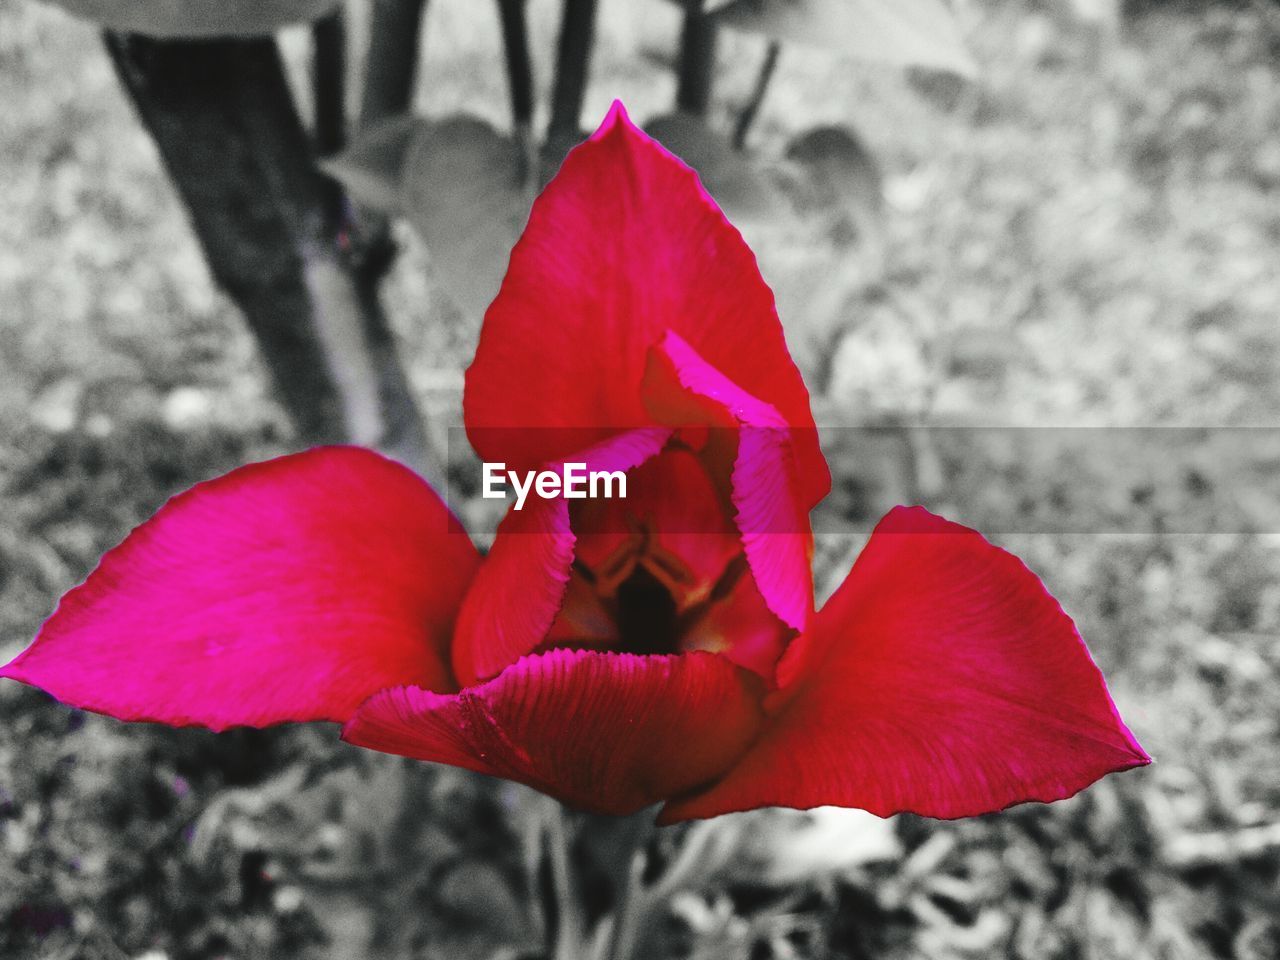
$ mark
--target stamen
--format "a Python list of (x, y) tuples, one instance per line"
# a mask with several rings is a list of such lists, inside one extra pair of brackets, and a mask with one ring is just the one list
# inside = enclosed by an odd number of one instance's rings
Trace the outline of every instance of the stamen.
[(579, 558), (575, 557), (572, 562), (571, 569), (584, 579), (589, 585), (595, 586), (597, 579), (595, 573), (583, 562)]
[(749, 567), (745, 554), (738, 554), (724, 569), (705, 599), (691, 606), (680, 615), (678, 625), (678, 632), (683, 635), (708, 613), (714, 605), (728, 598)]

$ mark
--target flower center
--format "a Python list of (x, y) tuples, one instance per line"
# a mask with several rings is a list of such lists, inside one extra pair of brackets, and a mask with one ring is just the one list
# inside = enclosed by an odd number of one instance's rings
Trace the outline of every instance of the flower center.
[(637, 469), (628, 480), (633, 495), (626, 501), (600, 501), (574, 511), (577, 543), (564, 603), (542, 647), (589, 648), (645, 655), (675, 654), (698, 650), (722, 654), (768, 678), (791, 631), (770, 612), (751, 575), (739, 535), (702, 463), (688, 450), (674, 448)]
[(665, 654), (679, 652), (679, 619), (675, 600), (666, 586), (645, 567), (637, 566), (631, 575), (618, 586), (615, 597), (616, 619), (620, 639), (615, 649), (624, 652), (643, 654)]

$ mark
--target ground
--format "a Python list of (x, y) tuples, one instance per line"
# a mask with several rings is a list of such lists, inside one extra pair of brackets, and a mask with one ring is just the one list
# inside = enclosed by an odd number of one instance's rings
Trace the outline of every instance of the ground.
[[(972, 88), (788, 49), (750, 143), (764, 157), (779, 158), (788, 139), (817, 123), (850, 123), (879, 164), (887, 199), (879, 275), (857, 257), (824, 259), (817, 276), (791, 272), (783, 250), (760, 250), (826, 431), (837, 492), (817, 518), (824, 585), (843, 572), (860, 526), (888, 496), (916, 496), (1020, 552), (1077, 621), (1131, 726), (1157, 764), (1104, 782), (1074, 800), (950, 824), (897, 817), (892, 854), (778, 887), (731, 868), (680, 911), (687, 934), (723, 905), (764, 943), (752, 956), (1139, 958), (1280, 957), (1280, 699), (1280, 544), (1267, 477), (1276, 460), (1269, 432), (1220, 431), (1230, 460), (1192, 434), (1124, 433), (1119, 452), (1092, 438), (1037, 458), (998, 454), (1002, 437), (1044, 436), (1025, 427), (1268, 427), (1280, 413), (1280, 203), (1280, 22), (1267, 4), (1134, 4), (1118, 32), (1075, 18), (1065, 3), (974, 0), (961, 13), (982, 74)], [(177, 202), (89, 27), (23, 0), (0, 0), (0, 639), (5, 659), (28, 640), (59, 594), (87, 574), (98, 556), (175, 491), (241, 463), (289, 449), (291, 439), (233, 308), (213, 289)], [(351, 762), (326, 729), (215, 735), (129, 726), (67, 710), (17, 684), (0, 682), (0, 955), (26, 957), (256, 957), (296, 955), (323, 936), (323, 914), (342, 909), (342, 806), (390, 804), (402, 790), (422, 790), (427, 814), (408, 826), (386, 813), (383, 836), (407, 829), (422, 899), (407, 907), (365, 890), (424, 956), (461, 956), (475, 926), (520, 912), (491, 891), (519, 883), (505, 793), (472, 779), (374, 763), (333, 773), (323, 800), (264, 828), (261, 813), (228, 813), (299, 771)], [(413, 379), (435, 424), (457, 421), (459, 383), (477, 331), (436, 289), (427, 252), (410, 245), (388, 290)], [(675, 9), (656, 3), (607, 9), (586, 112), (596, 118), (619, 95), (641, 120), (667, 109), (674, 85), (661, 60), (676, 31)], [(502, 123), (505, 96), (495, 35), (460, 4), (432, 4), (419, 109), (432, 115), (465, 108)], [(861, 463), (853, 425), (906, 423), (942, 424), (890, 479)], [(715, 116), (722, 122), (747, 91), (761, 44), (737, 37), (725, 43)], [(533, 4), (540, 50), (554, 31), (548, 2)], [(994, 427), (979, 455), (953, 428)], [(468, 917), (480, 889), (497, 900)], [(1165, 461), (1170, 436), (1187, 463)]]

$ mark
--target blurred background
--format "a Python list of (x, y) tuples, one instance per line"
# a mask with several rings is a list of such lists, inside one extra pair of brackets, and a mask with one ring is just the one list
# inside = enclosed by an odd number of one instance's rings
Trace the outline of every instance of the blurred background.
[[(1267, 428), (1280, 422), (1280, 5), (1267, 2), (972, 0), (953, 6), (968, 65), (876, 63), (842, 50), (783, 44), (763, 97), (756, 97), (769, 40), (723, 29), (699, 119), (673, 115), (684, 17), (678, 4), (601, 2), (580, 123), (592, 129), (614, 98), (696, 167), (756, 249), (823, 427), (836, 489), (817, 517), (820, 591), (830, 592), (858, 549), (866, 523), (892, 502), (918, 501), (983, 530), (1024, 557), (1076, 620), (1154, 766), (1102, 782), (1072, 800), (953, 823), (832, 812), (744, 814), (715, 868), (675, 898), (655, 955), (713, 958), (1277, 958), (1280, 947), (1280, 528), (1222, 505), (1241, 499), (1229, 473), (1147, 457), (1147, 470), (1111, 471), (1105, 455), (1038, 455), (956, 441), (954, 427)], [(530, 907), (526, 823), (533, 801), (519, 788), (345, 748), (325, 727), (210, 733), (121, 724), (68, 709), (18, 683), (0, 683), (0, 955), (6, 958), (537, 957), (539, 912)], [(0, 0), (0, 658), (25, 646), (57, 598), (167, 497), (198, 480), (308, 443), (235, 299), (221, 292), (153, 139), (124, 91), (97, 27), (35, 2)], [(481, 315), (448, 250), (449, 228), (413, 209), (412, 128), (385, 126), (382, 140), (355, 137), (330, 167), (358, 203), (381, 211), (397, 255), (379, 285), (387, 327), (426, 438), (405, 458), (441, 473)], [(516, 162), (554, 170), (556, 146), (531, 153), (512, 117), (498, 16), (491, 4), (435, 0), (426, 5), (411, 110), (436, 125), (460, 111), (491, 124), (466, 149), (497, 135)], [(1272, 505), (1280, 459), (1271, 430), (1233, 440), (1244, 489)], [(311, 128), (322, 125), (309, 32), (293, 27), (280, 35), (290, 82)], [(535, 91), (550, 86), (561, 4), (530, 0), (527, 25)], [(348, 58), (360, 67), (368, 13), (352, 2)], [(484, 515), (461, 484), (451, 504), (479, 528)], [(363, 434), (347, 405), (347, 436), (381, 443), (389, 432)]]

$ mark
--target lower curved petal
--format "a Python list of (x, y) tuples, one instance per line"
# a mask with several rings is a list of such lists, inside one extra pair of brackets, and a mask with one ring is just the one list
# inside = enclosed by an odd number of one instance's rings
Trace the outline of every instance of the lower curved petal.
[(760, 728), (760, 685), (757, 680), (722, 657), (704, 652), (660, 657), (577, 650), (556, 650), (523, 658), (492, 680), (454, 695), (441, 695), (413, 686), (382, 691), (363, 705), (345, 727), (342, 739), (362, 747), (457, 766), (527, 784), (577, 808), (600, 813), (629, 814), (715, 779), (737, 759)]
[(446, 659), (455, 612), (480, 560), (475, 548), (434, 491), (410, 470), (368, 450), (332, 446), (243, 467), (174, 498), (105, 556), (85, 583), (66, 594), (31, 646), (0, 671), (1, 675), (40, 687), (65, 703), (124, 719), (221, 728), (306, 720), (345, 721), (370, 694), (389, 685), (411, 683), (438, 690), (456, 689)]
[(1148, 757), (1120, 719), (1101, 676), (1073, 624), (1036, 576), (1014, 556), (992, 545), (975, 532), (915, 508), (897, 508), (881, 522), (841, 588), (815, 618), (813, 629), (790, 647), (778, 671), (783, 688), (772, 696), (764, 733), (739, 764), (711, 788), (667, 806), (662, 820), (670, 822), (765, 806), (808, 808), (823, 805), (859, 807), (881, 816), (907, 811), (943, 819), (975, 815), (1027, 801), (1053, 801), (1071, 796), (1105, 774), (1149, 763)]

